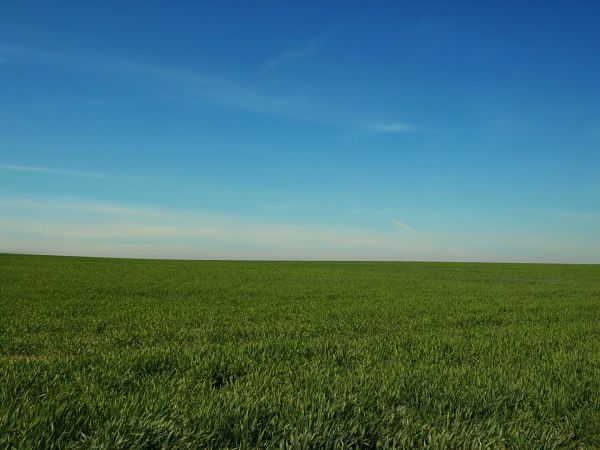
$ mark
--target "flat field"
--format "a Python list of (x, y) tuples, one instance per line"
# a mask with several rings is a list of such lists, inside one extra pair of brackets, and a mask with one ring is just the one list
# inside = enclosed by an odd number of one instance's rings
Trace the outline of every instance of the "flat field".
[(353, 447), (426, 448), (600, 448), (600, 266), (445, 263), (372, 263), (163, 261), (0, 255), (0, 448), (332, 448)]

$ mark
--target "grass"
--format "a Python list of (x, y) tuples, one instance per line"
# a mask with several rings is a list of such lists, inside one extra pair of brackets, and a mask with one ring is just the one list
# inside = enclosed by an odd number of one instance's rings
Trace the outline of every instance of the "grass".
[(340, 448), (344, 447), (435, 448), (600, 448), (600, 266), (440, 263), (192, 262), (0, 255), (0, 448)]

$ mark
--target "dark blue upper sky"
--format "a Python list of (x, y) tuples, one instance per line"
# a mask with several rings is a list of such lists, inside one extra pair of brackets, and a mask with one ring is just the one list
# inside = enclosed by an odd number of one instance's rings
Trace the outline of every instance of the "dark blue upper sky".
[(184, 257), (503, 260), (600, 262), (600, 3), (596, 2), (304, 2), (19, 2), (0, 4), (0, 251)]

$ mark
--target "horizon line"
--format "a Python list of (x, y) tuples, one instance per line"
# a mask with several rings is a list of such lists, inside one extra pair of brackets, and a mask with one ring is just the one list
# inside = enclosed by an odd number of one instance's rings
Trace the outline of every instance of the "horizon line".
[(0, 256), (21, 256), (44, 257), (75, 258), (104, 259), (112, 259), (142, 261), (170, 261), (193, 262), (286, 262), (295, 263), (293, 262), (303, 263), (407, 263), (430, 264), (500, 264), (507, 265), (511, 264), (518, 265), (564, 265), (575, 266), (579, 265), (592, 266), (600, 266), (600, 262), (551, 262), (514, 260), (516, 261), (498, 260), (454, 260), (384, 259), (299, 259), (273, 258), (258, 258), (254, 259), (242, 258), (182, 258), (160, 257), (140, 257), (118, 256), (103, 256), (99, 255), (43, 253), (33, 253), (14, 251), (5, 251), (0, 249)]

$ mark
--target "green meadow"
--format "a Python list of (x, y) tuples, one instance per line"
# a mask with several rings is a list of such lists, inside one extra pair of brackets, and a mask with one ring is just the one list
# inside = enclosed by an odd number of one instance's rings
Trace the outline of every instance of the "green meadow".
[(0, 448), (170, 448), (600, 448), (600, 265), (564, 265), (378, 262), (238, 262), (137, 260), (7, 255), (0, 255)]

